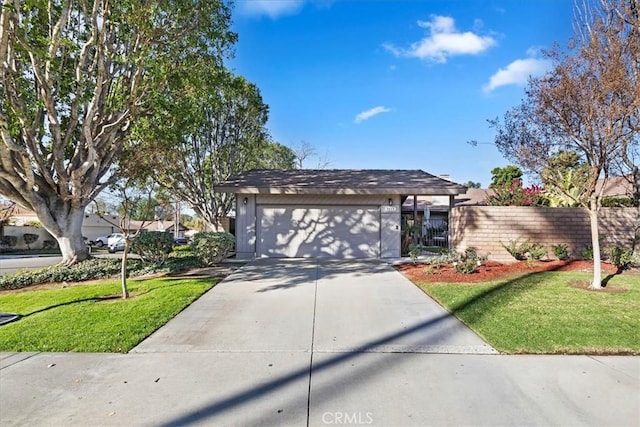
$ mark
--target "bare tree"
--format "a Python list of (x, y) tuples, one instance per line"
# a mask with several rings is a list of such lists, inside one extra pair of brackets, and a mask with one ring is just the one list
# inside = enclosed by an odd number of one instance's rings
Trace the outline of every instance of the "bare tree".
[(307, 162), (313, 158), (317, 158), (317, 164), (312, 168), (317, 169), (327, 169), (331, 164), (331, 162), (326, 151), (324, 155), (318, 155), (317, 149), (310, 143), (306, 141), (302, 141), (299, 145), (293, 148), (293, 151), (295, 155), (295, 159), (296, 165), (298, 169), (305, 169), (305, 162)]
[(96, 214), (106, 222), (117, 228), (124, 237), (124, 249), (121, 261), (121, 280), (122, 298), (125, 299), (129, 297), (127, 282), (127, 263), (132, 241), (141, 233), (150, 220), (136, 221), (134, 226), (131, 220), (133, 212), (139, 213), (139, 207), (143, 206), (145, 210), (142, 214), (144, 218), (154, 218), (154, 205), (150, 203), (157, 188), (151, 179), (144, 182), (137, 182), (131, 178), (123, 178), (111, 185), (108, 194), (112, 196), (111, 204), (116, 205), (120, 214), (118, 223), (111, 220), (107, 213), (99, 209), (107, 204), (99, 204), (94, 201)]
[[(554, 69), (544, 76), (531, 80), (522, 104), (506, 113), (502, 122), (496, 119), (490, 122), (497, 132), (495, 144), (503, 154), (531, 172), (540, 174), (561, 151), (574, 151), (587, 168), (583, 197), (578, 201), (589, 212), (594, 259), (594, 272), (591, 287), (599, 290), (602, 286), (598, 218), (603, 187), (596, 185), (599, 179), (606, 181), (617, 158), (623, 158), (638, 141), (638, 108), (640, 96), (637, 61), (629, 47), (637, 44), (638, 17), (633, 17), (633, 9), (627, 3), (637, 5), (637, 1), (608, 0), (601, 3), (600, 8), (582, 16), (593, 17), (590, 21), (577, 23), (586, 30), (576, 38), (566, 52), (557, 47), (545, 55), (553, 61)], [(555, 176), (547, 170), (547, 180)], [(562, 183), (558, 182), (557, 189), (563, 189)]]

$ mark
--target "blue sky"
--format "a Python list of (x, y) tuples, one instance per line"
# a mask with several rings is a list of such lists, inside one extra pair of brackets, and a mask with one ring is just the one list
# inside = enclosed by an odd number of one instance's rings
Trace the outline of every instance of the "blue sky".
[[(549, 65), (540, 54), (540, 49), (551, 48), (556, 41), (565, 46), (572, 34), (573, 0), (459, 0), (455, 1), (281, 0), (236, 0), (233, 28), (239, 35), (235, 56), (228, 64), (233, 70), (257, 85), (270, 109), (268, 128), (275, 141), (294, 147), (305, 141), (313, 145), (321, 156), (327, 156), (331, 168), (382, 169), (421, 169), (434, 174), (449, 174), (456, 182), (477, 181), (488, 186), (491, 168), (508, 164), (492, 145), (469, 146), (468, 141), (492, 142), (494, 134), (485, 120), (502, 115), (522, 99), (528, 76), (541, 74)], [(319, 159), (311, 159), (304, 167), (315, 167)]]

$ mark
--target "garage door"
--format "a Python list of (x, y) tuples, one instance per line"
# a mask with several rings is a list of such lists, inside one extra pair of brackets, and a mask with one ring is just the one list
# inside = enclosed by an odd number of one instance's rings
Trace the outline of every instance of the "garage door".
[(258, 257), (326, 257), (349, 258), (378, 258), (380, 251), (380, 212), (378, 207), (331, 206), (327, 207), (258, 206), (257, 211), (257, 245), (256, 249)]

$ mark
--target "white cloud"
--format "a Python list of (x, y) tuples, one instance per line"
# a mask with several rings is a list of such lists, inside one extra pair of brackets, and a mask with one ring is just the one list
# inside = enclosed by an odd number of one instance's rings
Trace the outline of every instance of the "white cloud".
[[(430, 60), (440, 63), (445, 63), (449, 57), (463, 55), (474, 55), (482, 53), (497, 43), (495, 39), (489, 36), (482, 36), (472, 32), (461, 32), (456, 29), (454, 19), (450, 17), (433, 15), (430, 21), (417, 21), (420, 27), (428, 29), (429, 33), (427, 37), (413, 43), (407, 48), (400, 48), (388, 43), (382, 46), (396, 56), (411, 57)], [(474, 24), (478, 27), (478, 21)]]
[(358, 124), (375, 116), (382, 113), (391, 112), (392, 110), (383, 106), (378, 106), (362, 112), (358, 113), (354, 119), (354, 123)]
[(543, 74), (548, 71), (551, 65), (551, 61), (543, 59), (533, 58), (528, 58), (524, 59), (518, 59), (512, 62), (505, 67), (500, 69), (490, 77), (489, 82), (483, 86), (483, 92), (489, 93), (499, 87), (510, 85), (516, 85), (525, 86), (530, 76), (535, 77)]
[(306, 0), (238, 0), (237, 4), (242, 12), (249, 15), (266, 15), (273, 19), (275, 19), (282, 16), (295, 14), (301, 10)]

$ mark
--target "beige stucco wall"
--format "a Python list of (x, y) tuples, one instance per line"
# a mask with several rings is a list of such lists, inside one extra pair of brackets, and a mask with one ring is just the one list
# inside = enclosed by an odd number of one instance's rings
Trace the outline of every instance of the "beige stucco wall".
[(17, 242), (16, 246), (5, 249), (20, 250), (24, 250), (28, 248), (27, 244), (24, 242), (23, 235), (27, 233), (40, 235), (39, 236), (38, 240), (31, 245), (31, 249), (39, 249), (43, 248), (43, 245), (46, 240), (55, 240), (46, 229), (40, 227), (26, 226), (4, 226), (4, 236), (13, 236), (17, 237)]
[[(542, 244), (547, 247), (549, 257), (554, 258), (552, 246), (558, 244), (566, 244), (574, 257), (579, 256), (579, 252), (586, 246), (591, 244), (590, 224), (587, 211), (578, 208), (516, 207), (480, 206), (455, 207), (450, 214), (450, 229), (453, 249), (463, 251), (468, 248), (474, 248), (481, 255), (489, 255), (490, 259), (503, 262), (515, 261), (501, 244), (519, 238)], [(599, 217), (601, 243), (605, 246), (615, 245), (630, 246), (632, 242), (634, 226), (639, 211), (634, 208), (602, 208)]]

